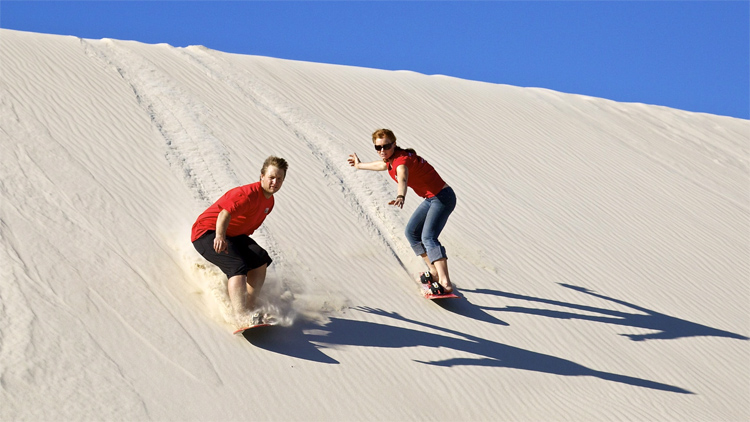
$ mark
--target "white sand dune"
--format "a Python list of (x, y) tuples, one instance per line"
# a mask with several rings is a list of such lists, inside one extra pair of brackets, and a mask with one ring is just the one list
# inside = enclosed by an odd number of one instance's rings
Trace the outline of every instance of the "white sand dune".
[[(750, 174), (750, 121), (553, 92), (433, 76), (228, 54), (196, 46), (185, 48), (111, 40), (91, 40), (0, 29), (0, 420), (750, 420)], [(291, 167), (273, 213), (255, 237), (275, 258), (262, 299), (287, 316), (286, 325), (245, 338), (231, 335), (221, 276), (194, 251), (188, 237), (195, 217), (228, 188), (257, 181), (262, 161), (271, 154), (287, 158)], [(352, 171), (345, 159), (350, 152), (374, 161), (369, 133), (382, 126), (394, 129), (402, 146), (412, 147), (435, 166), (457, 193), (458, 205), (441, 238), (448, 251), (452, 277), (465, 297), (442, 304), (422, 300), (411, 274), (422, 269), (401, 232), (420, 199), (410, 192), (403, 211), (386, 205), (395, 195), (395, 185), (384, 173)]]

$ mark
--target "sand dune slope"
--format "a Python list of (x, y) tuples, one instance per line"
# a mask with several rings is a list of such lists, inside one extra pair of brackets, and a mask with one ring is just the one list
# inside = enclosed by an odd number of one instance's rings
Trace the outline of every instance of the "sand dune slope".
[[(554, 92), (432, 76), (228, 54), (196, 46), (185, 48), (112, 40), (91, 40), (0, 29), (0, 420), (750, 420), (750, 326), (748, 317), (750, 262), (750, 121)], [(257, 180), (263, 159), (271, 154), (286, 157), (291, 167), (273, 213), (255, 237), (275, 258), (261, 299), (283, 315), (285, 325), (245, 338), (232, 336), (222, 277), (193, 250), (188, 236), (195, 216), (229, 188)], [(441, 238), (448, 251), (451, 272), (464, 297), (441, 304), (422, 300), (412, 274), (422, 269), (401, 233), (420, 199), (410, 192), (403, 211), (386, 205), (395, 195), (395, 184), (382, 173), (353, 171), (345, 160), (354, 151), (365, 160), (377, 159), (368, 136), (377, 127), (393, 128), (402, 146), (411, 147), (433, 164), (457, 193), (458, 204)]]

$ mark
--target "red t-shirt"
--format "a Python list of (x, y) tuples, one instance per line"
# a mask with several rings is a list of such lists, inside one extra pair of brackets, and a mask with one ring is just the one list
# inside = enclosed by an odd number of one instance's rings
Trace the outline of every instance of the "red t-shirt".
[(191, 241), (195, 241), (208, 231), (215, 230), (219, 213), (223, 210), (227, 210), (231, 216), (226, 236), (251, 235), (262, 223), (274, 207), (274, 197), (265, 198), (260, 182), (250, 184), (233, 188), (227, 192), (199, 216), (192, 228)]
[(396, 173), (396, 169), (401, 165), (405, 165), (408, 170), (408, 175), (407, 186), (412, 188), (417, 195), (424, 198), (430, 198), (436, 196), (444, 187), (445, 183), (434, 168), (425, 160), (416, 154), (399, 149), (394, 154), (394, 159), (388, 165), (388, 172), (393, 179), (397, 182)]

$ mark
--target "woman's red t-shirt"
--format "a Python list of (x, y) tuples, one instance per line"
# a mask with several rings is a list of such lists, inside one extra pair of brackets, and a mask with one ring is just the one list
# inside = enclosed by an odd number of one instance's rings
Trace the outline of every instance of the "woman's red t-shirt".
[(415, 154), (399, 149), (394, 154), (393, 160), (388, 165), (388, 174), (397, 182), (396, 169), (401, 165), (405, 165), (408, 170), (408, 175), (407, 186), (412, 188), (417, 195), (424, 198), (430, 198), (436, 196), (446, 184), (437, 172), (426, 160)]

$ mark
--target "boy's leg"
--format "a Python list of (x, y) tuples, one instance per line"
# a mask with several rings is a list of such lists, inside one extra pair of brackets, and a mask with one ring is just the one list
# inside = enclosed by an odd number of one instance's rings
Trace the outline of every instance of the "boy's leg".
[(256, 300), (264, 283), (266, 275), (267, 264), (265, 264), (260, 267), (253, 269), (247, 273), (246, 282), (246, 294), (247, 292), (246, 305), (247, 309), (251, 310), (255, 308)]
[(236, 275), (228, 279), (228, 286), (227, 284), (229, 298), (236, 315), (245, 315), (252, 309), (247, 306), (248, 289), (246, 288), (248, 278), (244, 275)]
[(227, 288), (227, 292), (230, 300), (230, 304), (236, 315), (246, 315), (249, 311), (247, 304), (247, 267), (244, 259), (240, 256), (241, 248), (237, 248), (236, 243), (236, 238), (229, 238), (229, 244), (227, 250), (222, 253), (215, 252), (213, 245), (215, 235), (215, 231), (210, 231), (192, 243), (198, 252), (206, 259), (213, 264), (219, 267), (228, 277)]
[(228, 292), (232, 306), (237, 315), (245, 315), (254, 309), (257, 297), (264, 283), (267, 265), (262, 266), (250, 271), (246, 275), (239, 275), (228, 278)]

